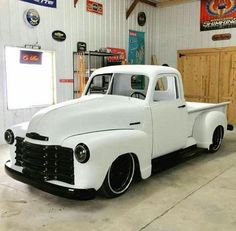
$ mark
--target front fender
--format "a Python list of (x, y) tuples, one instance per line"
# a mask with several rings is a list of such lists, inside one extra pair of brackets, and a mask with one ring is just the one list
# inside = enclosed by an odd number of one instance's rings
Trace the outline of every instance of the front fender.
[(29, 122), (23, 122), (25, 123), (21, 123), (13, 126), (9, 128), (9, 129), (13, 131), (15, 137), (18, 137), (16, 136), (24, 138), (26, 134), (29, 124)]
[(87, 163), (81, 164), (74, 157), (75, 187), (83, 189), (90, 188), (94, 188), (97, 190), (100, 188), (105, 178), (107, 172), (113, 161), (119, 156), (126, 153), (134, 153), (138, 157), (141, 173), (142, 178), (146, 178), (150, 176), (151, 172), (151, 153), (152, 149), (151, 140), (146, 133), (142, 131), (132, 130), (111, 130), (109, 131), (105, 131), (92, 133), (81, 135), (73, 136), (68, 138), (63, 141), (62, 146), (71, 148), (75, 148), (77, 144), (82, 143), (86, 144), (90, 151), (90, 158)]
[(193, 136), (197, 143), (197, 146), (201, 148), (205, 148), (209, 149), (209, 147), (212, 143), (212, 138), (214, 131), (218, 126), (223, 126), (224, 130), (225, 131), (227, 127), (227, 119), (225, 113), (224, 113), (220, 111), (213, 111), (211, 112), (207, 112), (200, 115), (198, 117), (195, 122), (193, 130)]

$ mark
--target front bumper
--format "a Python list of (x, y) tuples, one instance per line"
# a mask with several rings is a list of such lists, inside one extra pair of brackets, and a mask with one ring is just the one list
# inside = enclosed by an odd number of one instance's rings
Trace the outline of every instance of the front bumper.
[(94, 189), (77, 189), (60, 186), (56, 185), (40, 180), (35, 179), (25, 175), (9, 167), (8, 165), (11, 161), (7, 161), (5, 165), (5, 170), (8, 175), (13, 178), (17, 180), (35, 187), (43, 191), (62, 197), (78, 200), (87, 200), (92, 199), (94, 198), (96, 194), (96, 190)]

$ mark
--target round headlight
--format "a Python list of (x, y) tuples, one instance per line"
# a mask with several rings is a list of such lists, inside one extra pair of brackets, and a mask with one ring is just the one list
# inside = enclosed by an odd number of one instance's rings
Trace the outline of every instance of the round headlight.
[(13, 134), (12, 130), (8, 129), (8, 131), (7, 129), (4, 135), (5, 141), (9, 144), (13, 144), (14, 142), (14, 132)]
[(75, 149), (75, 156), (78, 162), (82, 163), (86, 163), (89, 159), (90, 157), (90, 153), (88, 147), (84, 144), (80, 143), (82, 144), (78, 144)]

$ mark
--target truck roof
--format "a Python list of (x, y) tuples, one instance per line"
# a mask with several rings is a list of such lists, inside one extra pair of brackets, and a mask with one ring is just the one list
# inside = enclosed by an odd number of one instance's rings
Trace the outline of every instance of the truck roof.
[(175, 68), (157, 65), (118, 65), (116, 66), (111, 66), (100, 68), (94, 71), (92, 75), (92, 76), (102, 74), (114, 73), (133, 74), (137, 74), (149, 76), (160, 74), (175, 74), (179, 75), (179, 72)]

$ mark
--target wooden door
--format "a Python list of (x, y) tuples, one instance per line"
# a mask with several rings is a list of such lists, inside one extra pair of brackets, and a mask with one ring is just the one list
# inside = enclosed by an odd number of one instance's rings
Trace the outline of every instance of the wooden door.
[(178, 51), (178, 68), (182, 75), (185, 94), (186, 101), (204, 102), (215, 103), (229, 101), (231, 102), (228, 108), (228, 121), (231, 123), (236, 123), (236, 47), (228, 47), (226, 48), (199, 49), (189, 50), (184, 50)]
[(213, 52), (211, 53), (186, 53), (184, 54), (180, 53), (178, 63), (178, 68), (182, 75), (185, 94), (185, 97), (187, 101), (197, 102), (218, 103), (218, 95), (219, 73), (219, 62), (220, 56), (218, 52)]
[(229, 106), (228, 107), (228, 120), (232, 123), (236, 123), (236, 50), (234, 51), (222, 51), (221, 54), (220, 76), (219, 85), (219, 102), (231, 101), (229, 102), (231, 102)]

